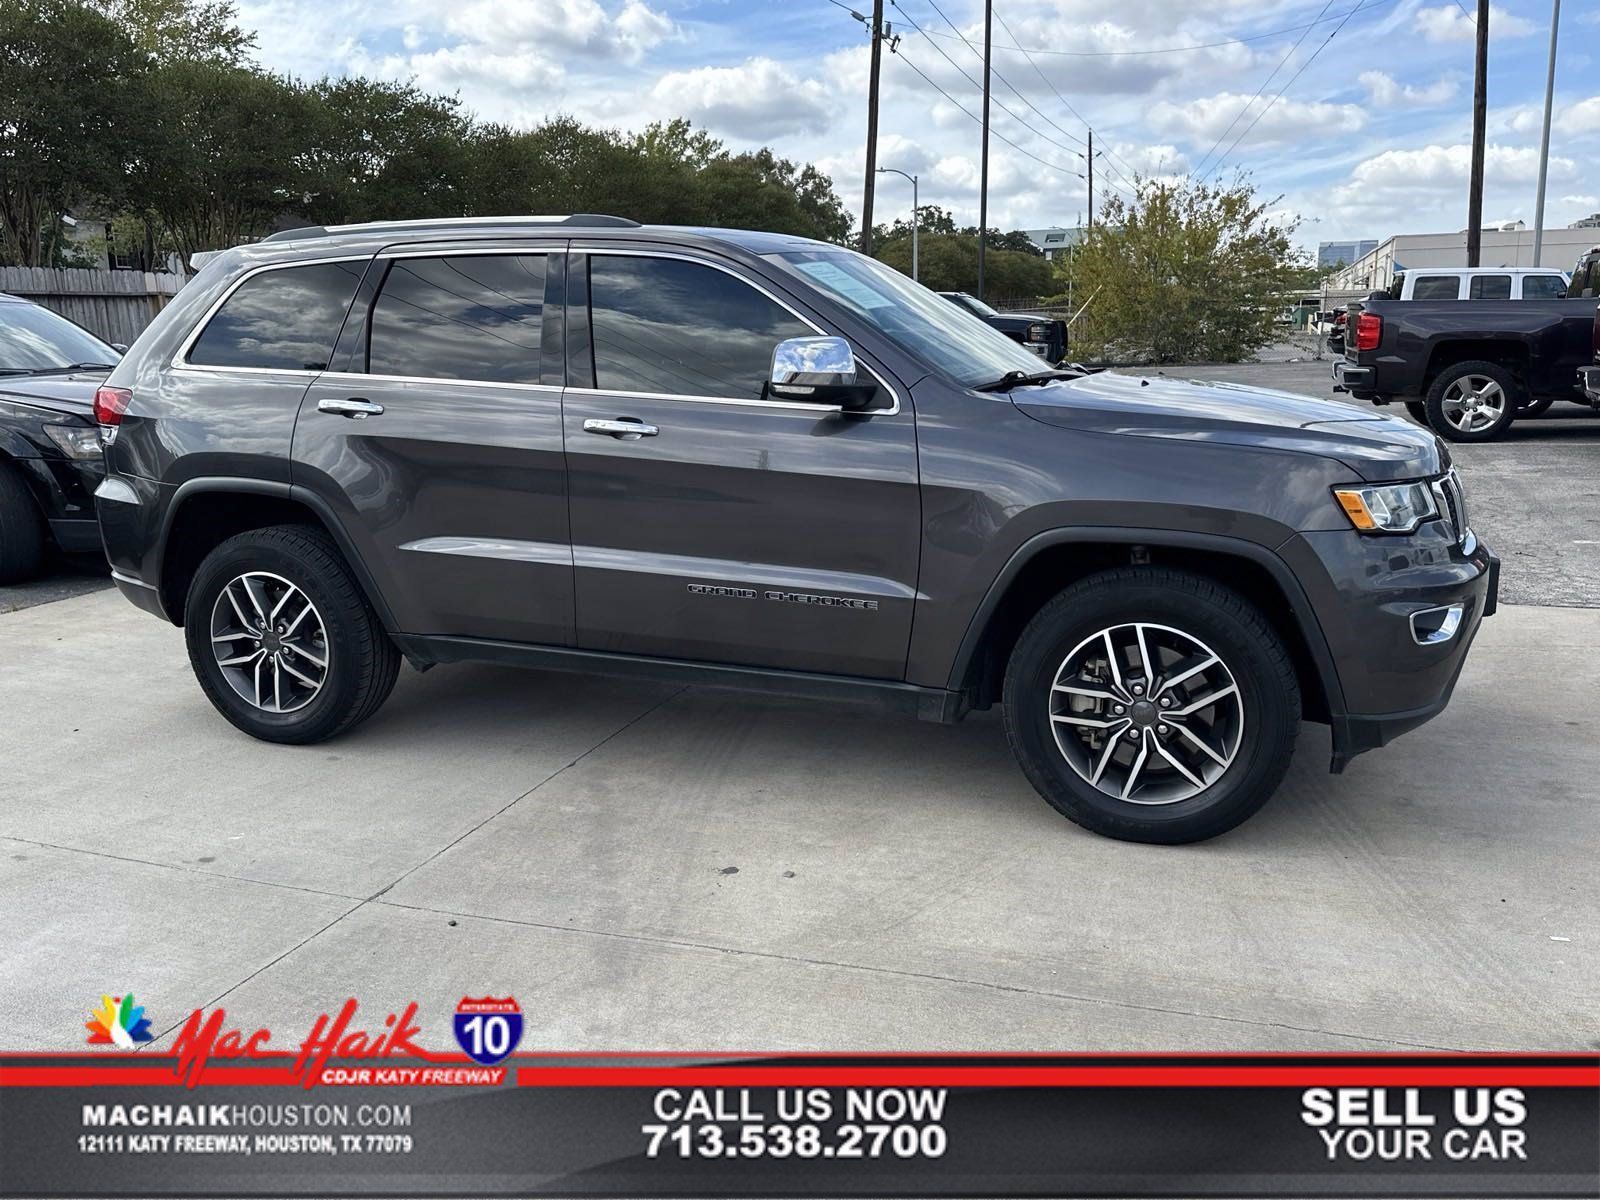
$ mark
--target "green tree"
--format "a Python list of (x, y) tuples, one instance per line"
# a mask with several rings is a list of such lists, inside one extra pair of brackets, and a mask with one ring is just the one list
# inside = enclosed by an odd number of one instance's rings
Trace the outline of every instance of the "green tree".
[[(919, 238), (919, 281), (937, 291), (977, 291), (977, 240), (975, 234), (936, 234)], [(987, 299), (1033, 300), (1056, 289), (1050, 264), (1040, 256), (1002, 249), (987, 249), (985, 256), (985, 291)], [(911, 243), (909, 237), (889, 241), (875, 248), (875, 257), (909, 276), (911, 265)]]
[(93, 0), (93, 6), (124, 28), (139, 50), (158, 63), (184, 60), (242, 65), (248, 61), (255, 37), (237, 27), (237, 13), (231, 0)]
[(1061, 281), (1070, 284), (1074, 303), (1087, 307), (1083, 322), (1074, 327), (1075, 347), (1088, 358), (1149, 361), (1240, 361), (1272, 340), (1280, 295), (1289, 290), (1302, 262), (1290, 245), (1295, 226), (1269, 219), (1270, 202), (1261, 200), (1247, 180), (1212, 184), (1184, 180), (1173, 183), (1137, 178), (1131, 201), (1113, 193), (1074, 254), (1060, 261)]
[(115, 204), (123, 195), (125, 145), (136, 110), (129, 102), (131, 89), (145, 67), (130, 37), (114, 21), (72, 0), (5, 0), (0, 5), (0, 254), (7, 261), (26, 266), (51, 265), (61, 253), (61, 216), (70, 209), (93, 202)]

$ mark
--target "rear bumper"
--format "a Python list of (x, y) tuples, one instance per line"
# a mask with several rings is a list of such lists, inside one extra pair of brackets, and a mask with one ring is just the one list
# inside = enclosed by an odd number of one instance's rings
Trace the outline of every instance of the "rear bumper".
[(52, 519), (48, 522), (52, 538), (61, 551), (71, 554), (99, 553), (102, 548), (98, 522), (91, 518), (74, 518)]
[(1600, 408), (1600, 364), (1593, 366), (1581, 367), (1578, 372), (1580, 387), (1588, 401)]
[(1376, 383), (1376, 373), (1374, 367), (1357, 365), (1341, 358), (1334, 361), (1332, 371), (1335, 382), (1335, 390), (1348, 392), (1358, 396), (1369, 396), (1374, 394)]

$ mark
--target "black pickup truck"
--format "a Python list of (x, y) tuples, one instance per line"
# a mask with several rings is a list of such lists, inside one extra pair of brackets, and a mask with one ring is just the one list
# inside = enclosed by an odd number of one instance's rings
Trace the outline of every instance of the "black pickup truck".
[(1557, 400), (1586, 401), (1578, 382), (1578, 368), (1592, 360), (1596, 299), (1593, 295), (1549, 300), (1393, 300), (1376, 293), (1372, 299), (1350, 304), (1344, 357), (1334, 362), (1335, 388), (1380, 405), (1401, 400), (1413, 417), (1452, 442), (1484, 442), (1500, 437), (1516, 418), (1535, 415)]
[(1002, 313), (966, 292), (939, 292), (942, 296), (1039, 356), (1047, 363), (1054, 364), (1064, 361), (1068, 350), (1068, 330), (1066, 322), (1046, 315), (1014, 312)]

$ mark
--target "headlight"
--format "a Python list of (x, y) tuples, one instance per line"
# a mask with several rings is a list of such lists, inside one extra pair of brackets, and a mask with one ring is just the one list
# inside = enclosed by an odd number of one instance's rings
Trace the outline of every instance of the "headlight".
[(54, 444), (69, 458), (77, 460), (92, 460), (102, 457), (102, 447), (99, 428), (94, 426), (60, 425), (49, 424), (44, 426), (44, 430)]
[(1427, 482), (1405, 483), (1334, 489), (1335, 497), (1348, 518), (1357, 529), (1365, 532), (1412, 533), (1423, 521), (1439, 515), (1433, 491)]
[(1026, 335), (1026, 340), (1033, 342), (1049, 342), (1050, 328), (1048, 324), (1042, 323), (1036, 323), (1029, 326)]

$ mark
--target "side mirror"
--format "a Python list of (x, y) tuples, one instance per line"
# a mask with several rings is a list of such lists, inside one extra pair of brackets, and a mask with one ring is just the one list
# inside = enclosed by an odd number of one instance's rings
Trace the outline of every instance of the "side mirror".
[(834, 336), (813, 336), (787, 339), (779, 343), (774, 349), (767, 391), (772, 397), (838, 406), (845, 410), (858, 411), (868, 407), (877, 393), (877, 385), (870, 381), (858, 382), (854, 356), (847, 340)]

